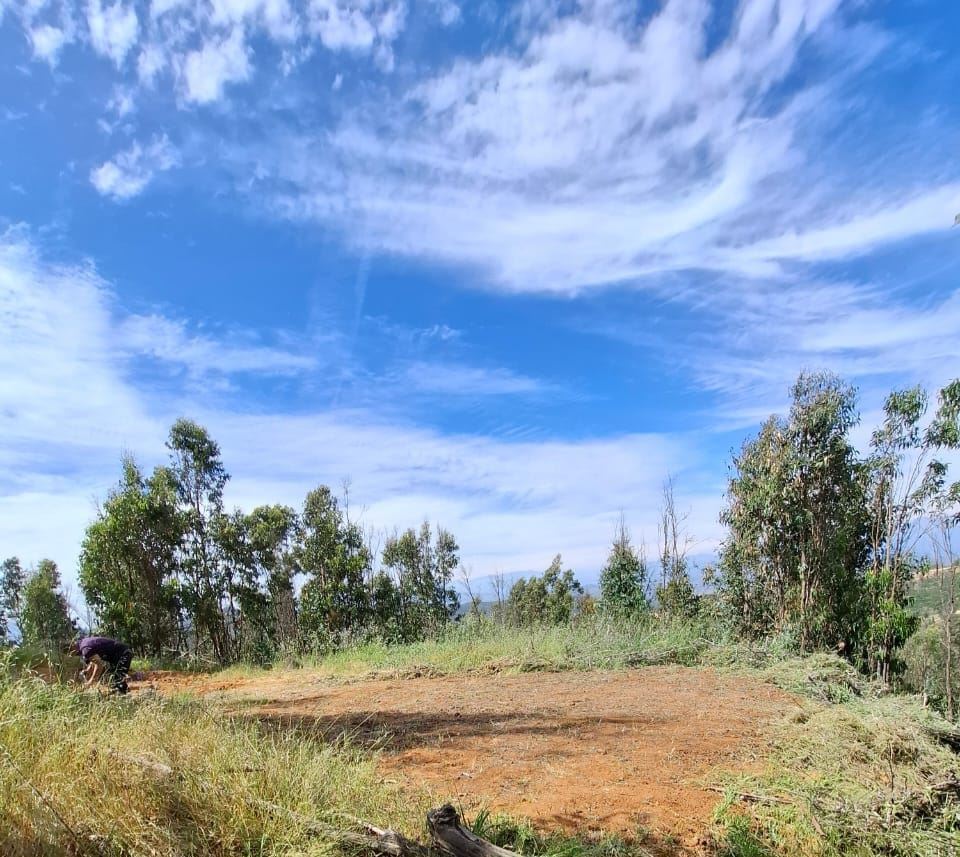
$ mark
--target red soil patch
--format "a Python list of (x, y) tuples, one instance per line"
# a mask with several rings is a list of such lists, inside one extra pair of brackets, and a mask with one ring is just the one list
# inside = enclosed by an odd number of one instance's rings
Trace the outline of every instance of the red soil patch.
[(157, 683), (161, 692), (174, 688), (223, 694), (226, 704), (248, 698), (238, 714), (316, 730), (330, 739), (349, 735), (353, 741), (380, 748), (383, 772), (415, 787), (427, 786), (440, 800), (457, 800), (469, 810), (481, 806), (529, 817), (538, 827), (636, 833), (639, 826), (678, 838), (686, 847), (694, 847), (707, 827), (720, 795), (705, 787), (720, 770), (749, 771), (765, 755), (765, 725), (787, 713), (795, 704), (787, 694), (756, 679), (723, 675), (710, 670), (665, 667), (623, 672), (544, 673), (379, 680), (337, 685), (302, 671), (218, 683), (214, 677), (192, 677), (187, 686), (165, 678)]

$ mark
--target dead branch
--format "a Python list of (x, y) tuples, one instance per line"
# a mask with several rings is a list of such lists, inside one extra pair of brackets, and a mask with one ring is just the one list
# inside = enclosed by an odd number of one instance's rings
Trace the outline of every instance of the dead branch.
[(707, 789), (726, 795), (730, 795), (745, 802), (768, 804), (779, 804), (788, 805), (794, 802), (781, 797), (766, 795), (760, 795), (746, 792), (734, 791), (722, 787), (708, 786)]

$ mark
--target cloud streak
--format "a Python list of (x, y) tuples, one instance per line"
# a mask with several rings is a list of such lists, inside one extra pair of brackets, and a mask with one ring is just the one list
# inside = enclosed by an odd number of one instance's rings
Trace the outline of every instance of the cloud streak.
[(144, 146), (136, 142), (130, 147), (92, 170), (90, 174), (90, 182), (100, 194), (118, 201), (124, 201), (139, 195), (150, 183), (156, 174), (174, 168), (179, 162), (179, 155), (165, 135), (155, 138)]
[[(259, 172), (253, 191), (281, 217), (320, 222), (365, 249), (434, 259), (476, 267), (482, 281), (512, 292), (576, 293), (591, 287), (625, 283), (655, 288), (664, 274), (705, 270), (752, 279), (788, 276), (791, 266), (860, 255), (886, 244), (947, 229), (960, 199), (960, 184), (948, 181), (920, 191), (891, 184), (837, 201), (828, 183), (812, 191), (816, 163), (810, 135), (842, 106), (842, 87), (887, 44), (885, 35), (847, 23), (849, 4), (836, 0), (798, 0), (789, 4), (743, 0), (727, 20), (706, 0), (670, 0), (639, 24), (626, 3), (586, 4), (573, 12), (545, 14), (514, 44), (475, 59), (462, 59), (408, 88), (400, 102), (364, 103), (352, 110), (326, 136), (272, 128), (269, 146), (245, 145), (232, 149), (233, 167), (243, 175), (254, 162)], [(799, 56), (806, 57), (805, 77), (798, 78)]]

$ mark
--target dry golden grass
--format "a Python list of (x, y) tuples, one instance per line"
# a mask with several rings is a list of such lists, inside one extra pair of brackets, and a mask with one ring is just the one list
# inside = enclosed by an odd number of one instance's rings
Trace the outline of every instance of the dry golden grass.
[(342, 813), (373, 819), (418, 834), (425, 806), (378, 781), (371, 759), (345, 748), (327, 746), (303, 736), (270, 733), (222, 719), (198, 703), (185, 700), (130, 700), (52, 686), (37, 679), (0, 679), (0, 853), (15, 855), (82, 853), (110, 855), (264, 855), (329, 853), (333, 844), (329, 836), (318, 835), (308, 819), (325, 820), (339, 827), (350, 827)]

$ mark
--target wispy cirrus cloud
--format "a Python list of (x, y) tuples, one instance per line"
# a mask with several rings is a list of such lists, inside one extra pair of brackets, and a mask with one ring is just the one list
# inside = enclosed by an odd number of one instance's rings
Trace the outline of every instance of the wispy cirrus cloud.
[(402, 375), (402, 384), (417, 392), (450, 396), (479, 397), (528, 395), (541, 395), (556, 391), (555, 387), (540, 380), (499, 367), (492, 368), (423, 361), (417, 361), (404, 368)]
[(316, 355), (261, 344), (250, 340), (249, 334), (225, 334), (215, 337), (192, 331), (186, 321), (155, 314), (147, 315), (133, 315), (125, 316), (117, 327), (117, 346), (134, 356), (147, 357), (178, 368), (192, 376), (248, 374), (271, 376), (295, 375), (316, 369), (321, 362)]
[[(852, 4), (837, 0), (801, 0), (788, 4), (742, 0), (729, 18), (706, 0), (672, 0), (639, 20), (628, 3), (585, 4), (562, 12), (547, 6), (512, 42), (479, 58), (461, 59), (409, 87), (400, 103), (362, 103), (324, 137), (272, 128), (269, 148), (246, 144), (233, 148), (234, 168), (243, 173), (255, 161), (259, 171), (255, 190), (281, 216), (320, 222), (365, 248), (477, 266), (482, 278), (510, 291), (575, 292), (591, 286), (625, 283), (644, 286), (673, 271), (709, 270), (746, 277), (783, 277), (787, 265), (864, 254), (884, 244), (948, 228), (950, 207), (960, 204), (959, 184), (947, 181), (919, 190), (890, 183), (837, 199), (828, 182), (814, 191), (816, 129), (845, 108), (843, 87), (888, 45), (884, 33), (848, 21)], [(801, 54), (807, 80), (796, 77)]]
[[(705, 0), (672, 0), (640, 13), (631, 1), (527, 4), (507, 16), (482, 51), (431, 64), (409, 63), (403, 76), (376, 75), (395, 66), (394, 53), (413, 13), (404, 0), (216, 0), (209, 6), (158, 0), (148, 7), (98, 0), (79, 9), (67, 2), (60, 17), (46, 18), (27, 2), (15, 5), (25, 27), (52, 26), (126, 68), (124, 87), (135, 65), (141, 90), (169, 101), (171, 129), (182, 123), (197, 140), (196, 158), (232, 170), (235, 191), (268, 215), (314, 222), (366, 252), (396, 253), (474, 268), (482, 282), (510, 292), (576, 293), (600, 285), (654, 286), (667, 273), (707, 270), (751, 280), (789, 275), (793, 266), (865, 255), (878, 247), (946, 229), (960, 194), (960, 173), (948, 165), (932, 172), (924, 184), (900, 182), (889, 153), (840, 153), (831, 176), (817, 158), (842, 127), (863, 121), (870, 109), (849, 94), (872, 63), (926, 62), (921, 52), (896, 61), (892, 35), (863, 21), (863, 6), (854, 0), (742, 0), (724, 8)], [(340, 99), (344, 64), (362, 61), (369, 80), (357, 92), (320, 110), (310, 76), (296, 77), (318, 52), (336, 59), (331, 78)], [(116, 200), (130, 198), (149, 182), (148, 172), (110, 160), (98, 167), (97, 185)], [(228, 102), (233, 94), (248, 100), (235, 116), (223, 112), (213, 139), (192, 121), (193, 111)], [(420, 9), (436, 28), (452, 24), (464, 13), (447, 0)], [(62, 44), (51, 35), (39, 50), (54, 63)], [(899, 149), (903, 162), (923, 160), (923, 147)], [(284, 111), (274, 109), (280, 82), (296, 81), (283, 91)]]
[[(827, 370), (838, 374), (859, 386), (864, 408), (876, 411), (890, 389), (919, 383), (933, 391), (957, 376), (956, 344), (960, 337), (960, 288), (918, 302), (903, 283), (900, 289), (856, 282), (803, 280), (757, 285), (748, 296), (737, 286), (713, 281), (711, 297), (702, 305), (703, 328), (681, 359), (699, 385), (718, 396), (717, 427), (724, 429), (747, 427), (784, 408), (789, 387), (800, 370)], [(948, 258), (948, 269), (960, 272), (960, 246)], [(724, 318), (723, 325), (709, 325), (710, 318)]]

